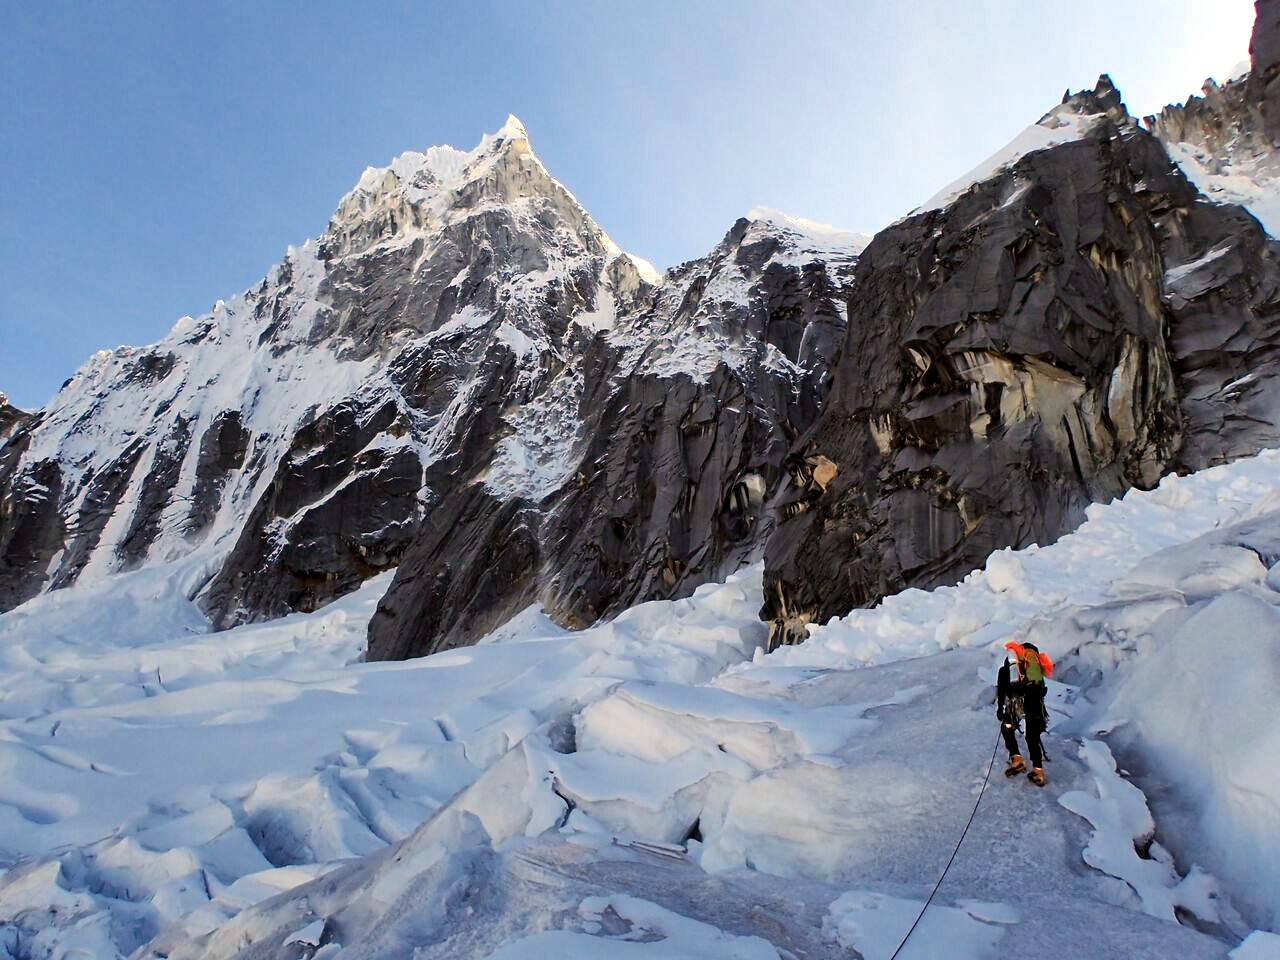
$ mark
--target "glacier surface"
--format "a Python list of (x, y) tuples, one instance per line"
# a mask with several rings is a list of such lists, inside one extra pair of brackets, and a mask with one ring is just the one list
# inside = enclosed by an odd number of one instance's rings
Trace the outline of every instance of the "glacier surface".
[[(1051, 547), (1001, 552), (955, 588), (906, 592), (815, 630), (809, 642), (764, 656), (758, 566), (681, 601), (645, 603), (594, 629), (564, 632), (531, 608), (486, 643), (403, 663), (360, 663), (364, 630), (387, 576), (314, 613), (212, 634), (178, 585), (155, 566), (40, 596), (0, 618), (0, 850), (0, 949), (10, 956), (287, 956), (537, 957), (889, 956), (934, 885), (980, 793), (976, 821), (905, 956), (995, 956), (1015, 943), (1056, 956), (1224, 956), (1257, 929), (1237, 956), (1263, 955), (1280, 900), (1280, 781), (1260, 758), (1276, 751), (1274, 724), (1241, 737), (1241, 717), (1264, 716), (1280, 694), (1280, 663), (1273, 640), (1280, 617), (1280, 454), (1269, 452), (1090, 508), (1088, 522)], [(1056, 658), (1046, 790), (995, 776), (982, 792), (996, 736), (991, 689), (1003, 642), (1031, 638)]]

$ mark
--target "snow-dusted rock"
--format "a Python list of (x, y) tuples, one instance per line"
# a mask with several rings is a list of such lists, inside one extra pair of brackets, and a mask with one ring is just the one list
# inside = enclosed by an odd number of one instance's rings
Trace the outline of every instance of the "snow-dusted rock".
[(821, 379), (844, 324), (837, 291), (860, 246), (843, 234), (813, 234), (787, 222), (741, 221), (711, 255), (662, 277), (642, 259), (623, 253), (539, 162), (518, 119), (467, 152), (439, 146), (368, 170), (339, 205), (322, 237), (296, 248), (258, 285), (198, 318), (183, 317), (158, 345), (96, 353), (37, 418), (16, 428), (0, 455), (0, 610), (39, 593), (149, 565), (177, 562), (188, 572), (193, 594), (218, 628), (317, 607), (405, 560), (369, 641), (373, 658), (405, 656), (472, 641), (535, 601), (564, 623), (584, 625), (649, 598), (683, 596), (758, 555), (773, 518), (765, 503), (787, 444), (816, 415)]
[(723, 577), (758, 557), (776, 515), (771, 501), (790, 439), (817, 416), (821, 383), (844, 326), (837, 298), (841, 271), (857, 254), (838, 245), (821, 261), (792, 262), (807, 240), (762, 221), (740, 220), (711, 255), (673, 270), (643, 310), (619, 314), (612, 329), (599, 331), (550, 389), (508, 418), (517, 427), (472, 485), (457, 484), (428, 514), (371, 626), (369, 652), (372, 658), (401, 658), (474, 641), (532, 602), (540, 603), (562, 624), (583, 627), (645, 599), (688, 595), (701, 581)]
[(775, 643), (803, 640), (808, 622), (821, 622), (908, 586), (929, 586), (957, 581), (999, 548), (1049, 543), (1082, 522), (1088, 503), (1112, 499), (1131, 487), (1150, 488), (1166, 471), (1200, 469), (1280, 443), (1280, 248), (1242, 208), (1208, 202), (1171, 162), (1160, 142), (1130, 119), (1105, 76), (1094, 90), (1075, 94), (1041, 123), (1077, 121), (1063, 141), (1030, 138), (1027, 149), (1003, 152), (944, 206), (908, 217), (877, 235), (861, 255), (850, 286), (846, 339), (818, 422), (794, 444), (789, 463), (825, 458), (835, 466), (834, 479), (819, 492), (801, 470), (791, 470), (802, 510), (780, 524), (766, 548), (765, 619), (772, 621)]

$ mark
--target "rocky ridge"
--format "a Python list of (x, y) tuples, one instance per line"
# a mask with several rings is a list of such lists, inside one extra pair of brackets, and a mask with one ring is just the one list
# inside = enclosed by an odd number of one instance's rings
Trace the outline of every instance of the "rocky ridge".
[(6, 394), (0, 393), (0, 442), (2, 442), (12, 433), (29, 419), (29, 415), (23, 411), (9, 404)]
[[(441, 146), (368, 170), (336, 210), (324, 235), (295, 249), (257, 287), (177, 324), (167, 339), (149, 347), (102, 351), (75, 375), (38, 419), (15, 431), (0, 457), (0, 610), (38, 593), (153, 563), (172, 563), (217, 627), (315, 608), (404, 559), (371, 639), (372, 656), (407, 655), (468, 641), (528, 603), (545, 602), (567, 623), (588, 623), (643, 599), (684, 594), (761, 550), (771, 514), (762, 507), (783, 449), (813, 419), (821, 377), (843, 321), (837, 291), (859, 245), (844, 236), (813, 237), (790, 221), (742, 220), (713, 253), (662, 278), (650, 265), (621, 251), (535, 157), (520, 121), (513, 119), (469, 153)], [(688, 532), (673, 504), (695, 511), (703, 528)], [(617, 485), (634, 489), (633, 505), (618, 508)], [(421, 628), (423, 602), (430, 603), (435, 627)], [(598, 511), (585, 526), (574, 511)]]
[[(1148, 131), (1129, 116), (1109, 79), (1066, 100), (1037, 124), (1055, 130), (1071, 122), (1075, 135), (1007, 160), (956, 194), (948, 205), (911, 215), (878, 234), (861, 256), (850, 289), (846, 339), (819, 419), (789, 454), (792, 517), (780, 525), (766, 548), (764, 619), (771, 623), (773, 644), (804, 640), (807, 627), (910, 586), (929, 587), (958, 581), (996, 549), (1050, 543), (1082, 522), (1086, 505), (1150, 487), (1165, 473), (1198, 470), (1280, 443), (1275, 411), (1280, 410), (1280, 249), (1253, 215), (1238, 206), (1208, 200), (1165, 149), (1184, 137), (1229, 164), (1235, 150), (1273, 161), (1256, 74), (1151, 120)], [(819, 490), (803, 465), (819, 457), (832, 463), (833, 480)]]
[[(540, 443), (479, 468), (475, 482), (462, 481), (426, 519), (370, 625), (370, 658), (401, 658), (474, 641), (526, 605), (538, 603), (565, 625), (586, 626), (644, 599), (687, 595), (707, 579), (721, 579), (758, 555), (773, 524), (772, 495), (787, 446), (817, 415), (820, 386), (844, 325), (838, 294), (843, 272), (853, 261), (832, 250), (826, 262), (793, 257), (805, 238), (772, 223), (740, 220), (710, 255), (673, 270), (641, 309), (619, 315), (615, 329), (600, 332), (561, 379), (568, 383), (532, 405)], [(517, 482), (510, 462), (544, 457), (560, 445), (572, 475), (550, 478), (538, 467)], [(571, 457), (553, 424), (572, 424), (580, 440)], [(523, 484), (523, 496), (511, 497), (512, 483)]]

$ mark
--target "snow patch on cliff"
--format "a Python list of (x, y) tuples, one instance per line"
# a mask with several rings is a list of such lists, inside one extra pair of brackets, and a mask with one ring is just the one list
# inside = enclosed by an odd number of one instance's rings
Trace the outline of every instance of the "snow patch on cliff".
[(964, 175), (943, 188), (919, 207), (911, 212), (911, 216), (947, 207), (976, 184), (991, 179), (1026, 155), (1049, 147), (1083, 138), (1104, 115), (1100, 114), (1078, 114), (1071, 104), (1063, 104), (1046, 115), (1042, 120), (1028, 127), (1002, 148)]
[(1280, 236), (1280, 168), (1273, 157), (1267, 156), (1256, 158), (1238, 154), (1227, 158), (1212, 156), (1188, 142), (1164, 144), (1169, 154), (1187, 177), (1204, 195), (1217, 202), (1239, 204), (1256, 217), (1270, 237)]

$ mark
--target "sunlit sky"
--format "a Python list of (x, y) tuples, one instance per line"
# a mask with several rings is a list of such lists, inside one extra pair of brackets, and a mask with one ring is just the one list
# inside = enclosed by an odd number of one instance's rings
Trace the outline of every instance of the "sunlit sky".
[(1143, 115), (1198, 91), (1206, 76), (1224, 77), (1246, 56), (1254, 9), (1248, 0), (1165, 0), (790, 2), (512, 3), (309, 3), (5, 3), (0, 10), (0, 388), (19, 406), (38, 407), (97, 348), (157, 341), (183, 313), (197, 315), (260, 279), (290, 244), (318, 234), (364, 168), (439, 142), (469, 149), (513, 112), (525, 123), (535, 152), (620, 245), (664, 267), (704, 254), (747, 209), (760, 205), (853, 229), (874, 231), (905, 213), (996, 150), (1061, 99), (1109, 71), (1133, 113)]

